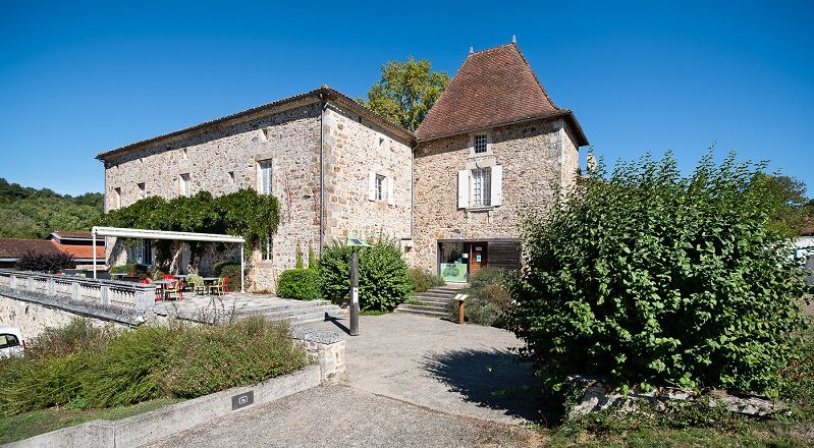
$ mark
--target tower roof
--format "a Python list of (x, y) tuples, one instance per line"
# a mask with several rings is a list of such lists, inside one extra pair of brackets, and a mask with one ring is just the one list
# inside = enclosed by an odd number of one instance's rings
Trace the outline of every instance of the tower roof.
[(581, 146), (589, 143), (571, 110), (558, 108), (551, 100), (516, 44), (512, 43), (470, 54), (416, 131), (419, 142), (532, 119), (562, 117), (570, 122), (576, 135), (577, 144)]

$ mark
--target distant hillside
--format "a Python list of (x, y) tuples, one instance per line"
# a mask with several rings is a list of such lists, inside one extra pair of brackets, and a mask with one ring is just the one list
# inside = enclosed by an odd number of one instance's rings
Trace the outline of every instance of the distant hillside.
[(99, 193), (87, 193), (79, 196), (61, 195), (49, 189), (36, 189), (29, 187), (23, 187), (15, 183), (10, 184), (4, 178), (0, 178), (0, 238), (43, 238), (53, 231), (89, 231), (92, 226), (98, 224), (100, 218), (103, 214), (103, 195)]

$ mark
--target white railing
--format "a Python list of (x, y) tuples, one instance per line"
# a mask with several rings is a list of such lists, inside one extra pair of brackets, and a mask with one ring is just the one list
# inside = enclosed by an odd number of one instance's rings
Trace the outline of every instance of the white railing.
[(58, 301), (79, 302), (105, 307), (132, 309), (137, 312), (144, 312), (154, 307), (154, 287), (150, 285), (105, 279), (97, 279), (69, 276), (7, 270), (0, 269), (0, 288), (7, 288), (12, 291), (50, 297)]

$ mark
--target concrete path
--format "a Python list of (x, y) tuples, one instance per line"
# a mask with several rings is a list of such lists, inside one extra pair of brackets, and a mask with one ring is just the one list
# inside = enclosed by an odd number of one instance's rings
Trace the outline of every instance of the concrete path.
[[(359, 336), (346, 336), (347, 382), (350, 387), (393, 398), (429, 408), (443, 413), (513, 424), (537, 420), (535, 379), (528, 364), (518, 364), (516, 350), (523, 345), (513, 333), (495, 328), (472, 325), (458, 325), (445, 320), (411, 315), (392, 314), (383, 316), (361, 316)], [(315, 328), (345, 330), (349, 325), (347, 319), (331, 322), (311, 323), (304, 326)]]
[(345, 335), (348, 378), (343, 386), (315, 388), (248, 411), (235, 413), (211, 425), (199, 427), (158, 443), (153, 447), (262, 447), (338, 446), (345, 447), (398, 446), (408, 447), (539, 446), (539, 434), (519, 424), (537, 419), (536, 382), (528, 365), (516, 363), (516, 354), (512, 351), (521, 345), (512, 333), (493, 328), (470, 325), (459, 325), (446, 321), (412, 315), (392, 314), (384, 316), (363, 316), (360, 320), (360, 336), (351, 337), (343, 333), (349, 325), (347, 319), (308, 324), (312, 328), (336, 330)]

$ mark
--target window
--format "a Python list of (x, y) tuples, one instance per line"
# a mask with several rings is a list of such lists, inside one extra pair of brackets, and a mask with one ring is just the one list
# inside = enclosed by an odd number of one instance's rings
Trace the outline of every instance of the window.
[(259, 182), (258, 189), (261, 194), (266, 195), (270, 195), (272, 192), (272, 187), (271, 183), (272, 177), (272, 165), (271, 161), (264, 161), (259, 163)]
[(139, 183), (137, 184), (139, 191), (139, 199), (143, 199), (146, 198), (146, 187), (145, 183)]
[(382, 175), (377, 174), (375, 181), (375, 189), (376, 193), (375, 200), (384, 200), (386, 197), (386, 177)]
[(272, 261), (272, 255), (273, 243), (271, 237), (269, 237), (263, 242), (261, 242), (261, 261)]
[(468, 170), (463, 170), (458, 172), (458, 208), (468, 209), (473, 208), (496, 207), (502, 205), (502, 166), (495, 165), (488, 168), (480, 168)]
[(113, 199), (112, 208), (117, 209), (121, 208), (121, 189), (120, 187), (116, 187), (115, 189), (114, 187)]
[(188, 173), (179, 175), (180, 188), (180, 192), (182, 196), (190, 196), (190, 175)]
[(474, 135), (474, 154), (485, 154), (488, 150), (488, 135), (486, 134)]
[(368, 195), (370, 201), (384, 201), (386, 200), (389, 205), (395, 205), (394, 186), (394, 182), (393, 178), (371, 171), (369, 172)]
[(482, 169), (480, 170), (474, 170), (471, 172), (472, 180), (472, 193), (470, 206), (475, 207), (482, 207), (491, 205), (490, 185), (491, 169)]

